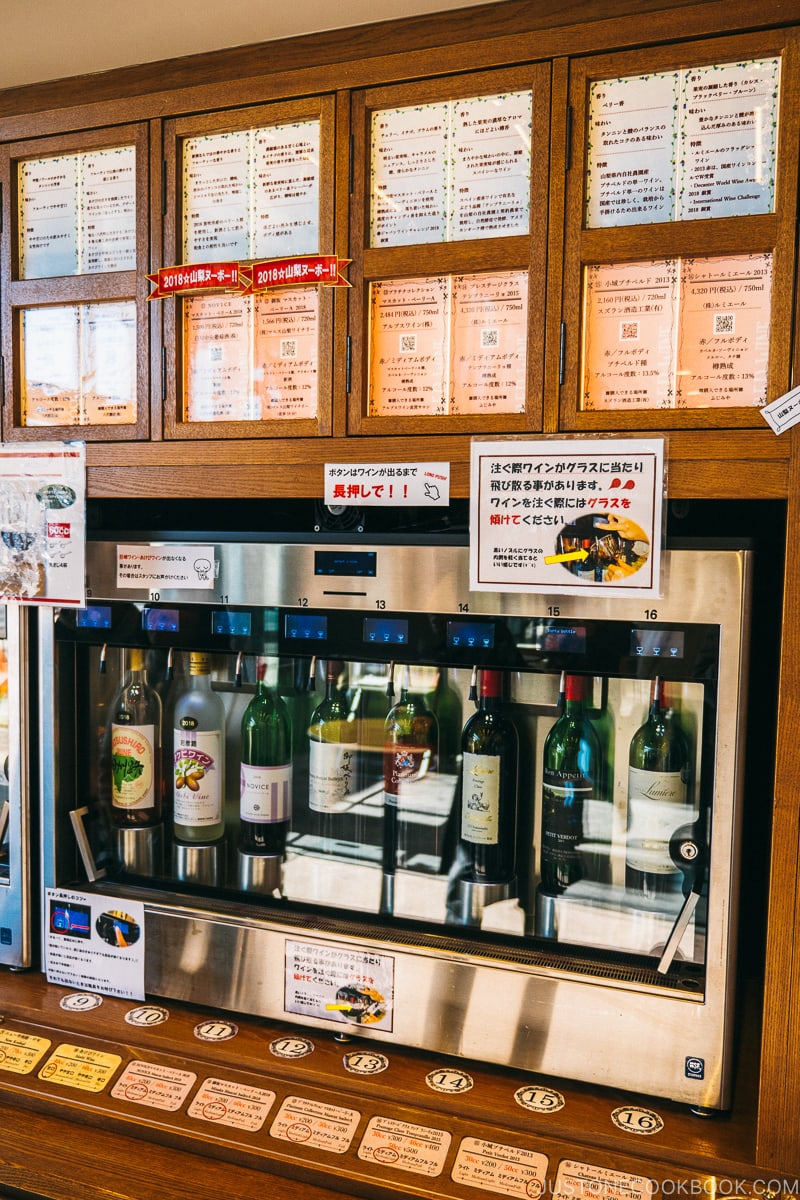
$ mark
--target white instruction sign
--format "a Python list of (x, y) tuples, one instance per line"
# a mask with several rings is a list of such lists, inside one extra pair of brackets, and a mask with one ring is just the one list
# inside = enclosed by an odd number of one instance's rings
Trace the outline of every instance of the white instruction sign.
[(363, 1026), (375, 1026), (391, 1031), (393, 1022), (394, 979), (395, 961), (392, 956), (344, 945), (291, 941), (287, 940), (285, 948), (285, 1012), (303, 1016), (312, 1016), (340, 1023)]
[(46, 979), (50, 983), (128, 999), (144, 1000), (144, 904), (125, 899), (47, 888), (45, 916), (45, 959)]
[(117, 546), (116, 582), (118, 588), (145, 589), (158, 592), (170, 589), (209, 589), (213, 587), (215, 571), (215, 555), (213, 546), (201, 545), (121, 545)]
[(664, 439), (568, 439), (536, 440), (472, 441), (470, 513), (470, 589), (476, 591), (570, 594), (593, 592), (607, 596), (659, 596), (664, 488)]
[(379, 506), (383, 507), (406, 506), (445, 506), (449, 504), (450, 482), (450, 462), (424, 463), (325, 464), (324, 503), (329, 506)]

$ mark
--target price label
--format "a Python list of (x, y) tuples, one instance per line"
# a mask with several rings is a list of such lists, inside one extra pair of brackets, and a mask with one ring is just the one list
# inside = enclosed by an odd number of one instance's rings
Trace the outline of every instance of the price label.
[(120, 1056), (70, 1044), (62, 1043), (56, 1049), (38, 1073), (38, 1078), (46, 1082), (91, 1092), (100, 1092), (105, 1088), (122, 1061)]
[(270, 1136), (334, 1153), (344, 1153), (349, 1149), (360, 1118), (360, 1112), (322, 1102), (291, 1096), (284, 1101), (270, 1130)]
[(442, 1173), (451, 1140), (450, 1132), (377, 1116), (370, 1120), (358, 1150), (358, 1159), (395, 1169), (433, 1177)]
[(569, 1160), (562, 1160), (559, 1166), (552, 1200), (618, 1200), (622, 1197), (626, 1200), (651, 1200), (656, 1185), (653, 1180), (645, 1177)]
[(637, 1106), (625, 1106), (615, 1109), (611, 1114), (611, 1119), (617, 1127), (629, 1133), (640, 1135), (651, 1135), (656, 1134), (664, 1128), (664, 1123), (659, 1114), (651, 1110)]
[(0, 1071), (21, 1074), (27, 1074), (31, 1072), (52, 1044), (48, 1039), (0, 1028)]
[(517, 1104), (531, 1111), (542, 1113), (555, 1113), (564, 1107), (565, 1101), (563, 1094), (553, 1089), (536, 1085), (529, 1085), (517, 1090), (514, 1097)]
[(249, 1132), (256, 1132), (260, 1130), (276, 1098), (276, 1092), (217, 1078), (207, 1078), (196, 1093), (187, 1111), (189, 1117)]
[(466, 1136), (460, 1144), (452, 1172), (452, 1179), (456, 1182), (499, 1194), (526, 1199), (541, 1197), (546, 1182), (547, 1156), (530, 1150)]
[(196, 1075), (192, 1072), (143, 1061), (136, 1061), (129, 1063), (110, 1093), (114, 1098), (170, 1112), (177, 1111), (183, 1103), (196, 1079)]

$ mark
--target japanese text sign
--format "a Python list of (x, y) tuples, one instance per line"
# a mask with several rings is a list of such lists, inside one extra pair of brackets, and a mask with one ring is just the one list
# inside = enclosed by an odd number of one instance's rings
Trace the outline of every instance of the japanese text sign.
[(330, 506), (446, 506), (449, 502), (450, 466), (447, 462), (428, 463), (325, 464), (324, 502)]
[(660, 595), (664, 439), (591, 439), (543, 440), (473, 441), (471, 463), (470, 590), (564, 594), (594, 592), (607, 596), (635, 594), (648, 597)]

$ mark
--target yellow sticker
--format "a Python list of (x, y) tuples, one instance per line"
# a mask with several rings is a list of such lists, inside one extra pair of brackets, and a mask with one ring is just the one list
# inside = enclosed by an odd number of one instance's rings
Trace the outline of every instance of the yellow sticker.
[(39, 1071), (38, 1077), (48, 1082), (92, 1092), (100, 1092), (105, 1088), (122, 1061), (120, 1056), (62, 1042)]
[(51, 1045), (51, 1040), (4, 1028), (0, 1028), (0, 1071), (22, 1074), (30, 1073), (38, 1063)]

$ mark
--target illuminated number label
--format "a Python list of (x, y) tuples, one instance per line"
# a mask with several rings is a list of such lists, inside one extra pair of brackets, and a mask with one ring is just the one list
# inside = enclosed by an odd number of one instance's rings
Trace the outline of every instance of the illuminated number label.
[(626, 1106), (614, 1110), (611, 1115), (612, 1120), (617, 1127), (627, 1132), (639, 1135), (652, 1135), (661, 1131), (664, 1126), (663, 1120), (656, 1112), (635, 1106)]

